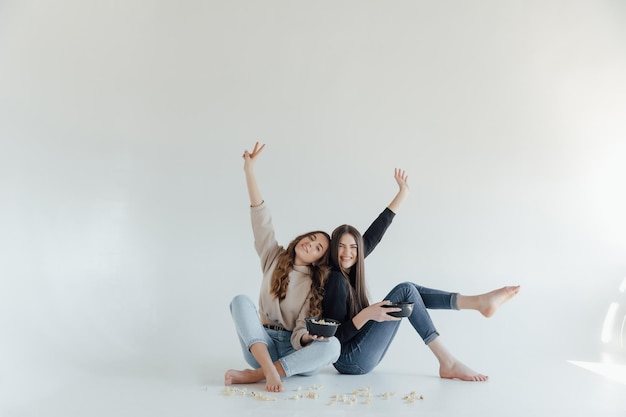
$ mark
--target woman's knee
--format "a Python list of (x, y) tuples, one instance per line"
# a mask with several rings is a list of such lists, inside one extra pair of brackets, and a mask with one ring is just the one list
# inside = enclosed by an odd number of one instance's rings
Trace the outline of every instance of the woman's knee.
[(334, 337), (328, 342), (332, 343), (333, 362), (335, 362), (339, 357), (341, 353), (341, 344), (339, 340), (335, 337)]
[(337, 361), (340, 355), (341, 351), (341, 345), (339, 341), (336, 337), (332, 337), (327, 341), (319, 343), (323, 343), (325, 355), (328, 359), (329, 363), (333, 363)]
[(248, 296), (244, 294), (239, 294), (234, 297), (231, 301), (230, 306), (230, 311), (232, 312), (234, 307), (235, 308), (245, 305), (253, 304), (252, 301), (249, 296)]
[(396, 285), (390, 293), (391, 298), (401, 298), (394, 301), (413, 301), (412, 299), (419, 294), (415, 287), (414, 283), (408, 282), (403, 282)]
[(341, 374), (350, 375), (363, 375), (368, 373), (374, 368), (364, 368), (360, 365), (352, 364), (346, 364), (339, 362), (333, 363), (333, 365), (337, 371)]

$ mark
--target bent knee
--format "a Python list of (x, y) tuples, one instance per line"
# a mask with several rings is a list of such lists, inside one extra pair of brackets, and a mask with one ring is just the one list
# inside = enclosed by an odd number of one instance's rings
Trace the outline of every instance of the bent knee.
[(414, 291), (415, 291), (415, 287), (413, 283), (409, 282), (404, 282), (397, 284), (392, 291), (392, 293), (400, 293), (405, 295), (410, 294)]
[(333, 365), (337, 371), (341, 374), (350, 375), (363, 375), (369, 373), (372, 369), (363, 368), (359, 365), (353, 364), (344, 364), (336, 361)]
[(331, 362), (334, 363), (339, 358), (341, 351), (341, 344), (337, 338), (336, 337), (332, 337), (326, 342), (327, 346), (327, 352)]
[(246, 304), (253, 304), (253, 303), (249, 296), (244, 294), (240, 294), (233, 297), (233, 298), (230, 303), (230, 308), (231, 312), (234, 306), (238, 306)]

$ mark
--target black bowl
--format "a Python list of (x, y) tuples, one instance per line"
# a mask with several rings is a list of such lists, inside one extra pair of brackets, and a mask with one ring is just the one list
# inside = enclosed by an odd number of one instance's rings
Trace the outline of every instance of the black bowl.
[(307, 329), (310, 334), (319, 336), (328, 337), (332, 337), (335, 333), (340, 323), (337, 320), (312, 317), (306, 319), (306, 325)]
[(413, 302), (391, 302), (388, 304), (382, 306), (388, 308), (401, 308), (401, 311), (386, 313), (395, 317), (406, 317), (410, 316), (413, 310), (414, 304)]

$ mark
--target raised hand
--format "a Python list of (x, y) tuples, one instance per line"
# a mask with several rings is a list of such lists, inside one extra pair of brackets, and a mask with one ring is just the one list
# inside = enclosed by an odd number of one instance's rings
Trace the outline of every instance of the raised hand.
[(408, 179), (408, 174), (405, 173), (405, 170), (399, 168), (395, 168), (394, 171), (394, 177), (397, 183), (401, 190), (404, 189), (408, 191), (409, 190)]
[(252, 169), (257, 158), (263, 150), (265, 146), (265, 144), (260, 145), (258, 141), (254, 145), (252, 152), (245, 150), (243, 155), (244, 161), (244, 170)]
[(251, 206), (255, 207), (261, 204), (263, 201), (261, 194), (258, 187), (254, 171), (254, 164), (256, 160), (265, 147), (265, 144), (259, 146), (259, 142), (256, 142), (252, 152), (246, 150), (243, 155), (244, 161), (244, 170), (246, 177), (246, 182)]
[(410, 189), (408, 183), (408, 176), (404, 170), (395, 167), (394, 172), (394, 177), (399, 187), (398, 192), (394, 198), (388, 206), (389, 209), (395, 213), (397, 213), (406, 198), (410, 192)]

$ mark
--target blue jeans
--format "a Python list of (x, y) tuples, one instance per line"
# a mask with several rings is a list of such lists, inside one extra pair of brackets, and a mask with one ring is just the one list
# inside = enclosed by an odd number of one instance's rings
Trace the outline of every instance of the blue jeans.
[[(383, 358), (396, 334), (401, 321), (387, 321), (381, 322), (369, 321), (354, 338), (342, 347), (341, 354), (334, 366), (341, 374), (366, 374), (375, 368)], [(414, 302), (414, 307), (412, 313), (408, 318), (411, 324), (426, 344), (430, 343), (439, 335), (431, 319), (427, 309), (457, 309), (457, 294), (423, 287), (409, 282), (404, 282), (393, 288), (384, 299), (397, 302)]]
[(251, 353), (249, 348), (256, 343), (266, 344), (273, 362), (280, 361), (287, 377), (294, 375), (303, 375), (307, 376), (315, 374), (322, 368), (331, 364), (336, 361), (340, 353), (340, 342), (334, 337), (326, 341), (315, 341), (301, 349), (297, 350), (293, 347), (290, 340), (292, 331), (267, 329), (262, 326), (256, 306), (247, 295), (238, 295), (231, 301), (230, 309), (246, 362), (255, 369), (260, 368), (259, 364)]

